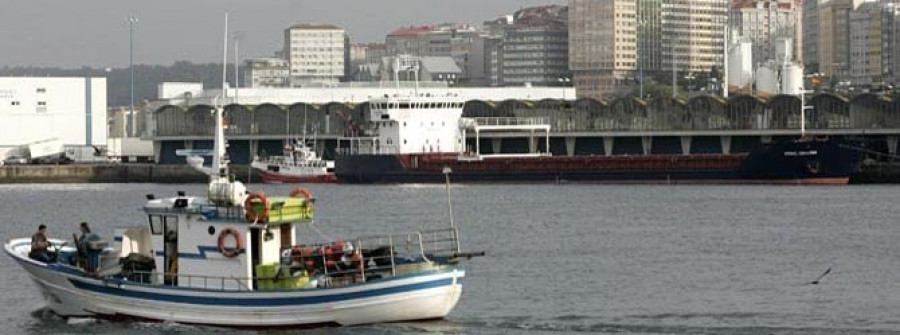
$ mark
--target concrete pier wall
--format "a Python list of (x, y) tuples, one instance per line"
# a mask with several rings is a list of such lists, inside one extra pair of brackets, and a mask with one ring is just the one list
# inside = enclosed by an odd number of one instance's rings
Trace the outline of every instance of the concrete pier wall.
[[(128, 164), (105, 164), (103, 165), (26, 165), (4, 166), (0, 167), (0, 184), (23, 183), (205, 183), (209, 178), (185, 165)], [(247, 177), (247, 166), (234, 166), (233, 171), (239, 180), (246, 181)], [(250, 177), (252, 181), (259, 181), (259, 174)]]

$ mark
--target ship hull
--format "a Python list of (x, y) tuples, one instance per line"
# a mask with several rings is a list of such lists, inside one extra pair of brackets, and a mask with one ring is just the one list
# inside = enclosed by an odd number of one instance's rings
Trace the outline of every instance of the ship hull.
[(274, 173), (267, 171), (261, 171), (261, 177), (263, 182), (276, 184), (285, 183), (334, 183), (338, 181), (334, 174), (310, 175), (291, 175)]
[(225, 291), (212, 289), (176, 288), (154, 285), (142, 285), (121, 280), (98, 278), (66, 265), (42, 263), (28, 258), (27, 251), (30, 247), (30, 239), (17, 239), (6, 242), (5, 250), (30, 276), (40, 290), (49, 308), (59, 315), (66, 317), (92, 317), (116, 319), (136, 319), (222, 326), (255, 328), (330, 325), (350, 325), (443, 318), (453, 309), (461, 295), (464, 270), (456, 268), (404, 276), (339, 288), (262, 291)]
[(858, 154), (835, 141), (795, 141), (770, 144), (759, 150), (750, 153), (728, 154), (656, 155), (626, 156), (563, 156), (486, 158), (479, 160), (465, 160), (454, 154), (370, 155), (347, 155), (337, 157), (336, 174), (340, 181), (352, 183), (432, 183), (443, 182), (442, 168), (450, 167), (456, 182), (551, 182), (556, 183), (575, 182), (683, 184), (697, 183), (706, 184), (730, 183), (749, 184), (794, 184), (839, 185), (848, 184), (850, 175), (857, 170)]

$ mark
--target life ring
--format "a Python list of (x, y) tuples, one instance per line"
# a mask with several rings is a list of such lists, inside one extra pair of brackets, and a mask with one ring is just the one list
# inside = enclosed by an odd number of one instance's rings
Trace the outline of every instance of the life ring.
[(295, 198), (301, 195), (307, 200), (309, 200), (313, 197), (312, 192), (305, 188), (301, 187), (296, 187), (298, 188), (293, 189), (291, 193), (290, 192), (290, 197)]
[[(244, 248), (243, 241), (239, 232), (234, 228), (225, 228), (220, 234), (218, 238), (218, 248), (220, 253), (224, 256), (228, 258), (232, 258), (237, 256), (242, 252)], [(225, 241), (228, 236), (233, 236), (235, 240), (235, 248), (231, 249), (226, 248)]]
[[(246, 219), (248, 223), (264, 223), (268, 221), (270, 203), (264, 192), (260, 191), (252, 194), (248, 196), (244, 203), (244, 206), (246, 214)], [(263, 208), (257, 214), (255, 206), (261, 204)]]

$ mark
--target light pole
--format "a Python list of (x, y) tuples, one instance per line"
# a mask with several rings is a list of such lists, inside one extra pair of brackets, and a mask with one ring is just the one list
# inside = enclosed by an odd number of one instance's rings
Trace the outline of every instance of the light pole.
[(125, 18), (129, 26), (129, 39), (130, 49), (129, 47), (130, 61), (130, 108), (129, 119), (131, 124), (130, 131), (130, 135), (134, 136), (136, 132), (136, 127), (134, 113), (134, 51), (133, 53), (134, 28), (138, 22), (138, 18), (132, 15)]
[(638, 49), (639, 75), (640, 77), (640, 99), (643, 100), (644, 98), (644, 54), (646, 34), (646, 20), (639, 20), (638, 23), (640, 35), (639, 34), (638, 40), (639, 44)]
[(693, 79), (695, 79), (696, 78), (694, 74), (691, 72), (690, 72), (684, 77), (687, 81), (688, 80), (687, 90), (687, 94), (689, 97), (692, 89), (692, 85)]

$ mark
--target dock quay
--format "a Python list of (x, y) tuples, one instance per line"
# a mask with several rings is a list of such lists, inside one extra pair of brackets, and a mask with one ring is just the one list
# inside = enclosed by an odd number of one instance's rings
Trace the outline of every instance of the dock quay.
[[(208, 177), (186, 165), (160, 164), (72, 164), (68, 165), (14, 165), (0, 166), (0, 184), (33, 183), (204, 183), (208, 182)], [(246, 181), (248, 166), (233, 166), (233, 170), (240, 180)], [(250, 178), (259, 182), (260, 175), (256, 174)]]
[[(207, 182), (208, 177), (186, 165), (168, 164), (99, 164), (83, 165), (73, 164), (71, 165), (30, 165), (0, 166), (0, 184), (57, 183), (172, 183), (176, 184), (187, 183), (203, 183)], [(893, 184), (900, 183), (900, 162), (878, 162), (860, 165), (860, 171), (851, 177), (850, 184)], [(247, 182), (247, 165), (236, 165), (231, 167), (239, 181)], [(261, 175), (255, 170), (250, 177), (253, 183), (261, 182)]]

